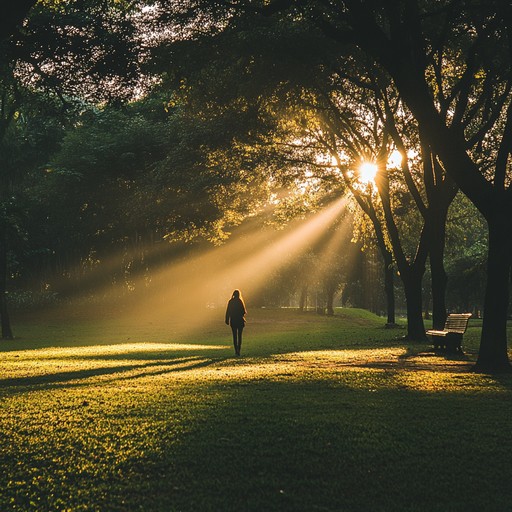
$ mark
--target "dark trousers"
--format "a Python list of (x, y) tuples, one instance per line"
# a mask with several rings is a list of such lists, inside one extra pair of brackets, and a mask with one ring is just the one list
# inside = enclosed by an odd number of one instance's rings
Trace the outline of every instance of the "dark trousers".
[(235, 326), (231, 325), (231, 327), (233, 335), (233, 341), (235, 352), (236, 355), (240, 355), (241, 346), (242, 342), (242, 338), (243, 326)]

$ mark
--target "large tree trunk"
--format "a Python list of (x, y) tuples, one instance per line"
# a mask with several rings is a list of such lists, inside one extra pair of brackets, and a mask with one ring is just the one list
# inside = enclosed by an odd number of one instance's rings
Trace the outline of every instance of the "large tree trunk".
[(401, 274), (403, 283), (407, 306), (407, 339), (413, 341), (424, 341), (428, 338), (426, 337), (422, 311), (422, 280), (424, 273), (424, 267), (422, 268), (415, 266), (405, 273)]
[(5, 291), (0, 291), (1, 294), (0, 299), (0, 313), (1, 319), (2, 339), (13, 339), (13, 334), (10, 321), (10, 317), (9, 317), (7, 304)]
[(511, 256), (511, 238), (510, 229), (505, 225), (507, 219), (499, 218), (489, 222), (489, 242), (487, 276), (487, 283), (485, 295), (483, 324), (479, 354), (475, 369), (484, 372), (491, 372), (512, 371), (509, 361), (507, 349), (507, 320), (509, 300), (509, 287)]
[(446, 214), (443, 220), (438, 220), (429, 227), (432, 230), (429, 255), (431, 272), (432, 300), (432, 312), (433, 328), (439, 330), (443, 329), (446, 319), (447, 314), (446, 307), (446, 291), (448, 279), (444, 266), (445, 232), (445, 228)]
[(308, 287), (306, 286), (302, 286), (299, 301), (299, 311), (304, 312), (307, 308), (307, 301)]
[(335, 288), (330, 286), (328, 286), (326, 291), (327, 297), (326, 311), (328, 316), (333, 316), (334, 314), (334, 302)]
[(404, 287), (407, 306), (407, 318), (408, 326), (407, 339), (418, 341), (426, 340), (422, 311), (422, 281), (425, 270), (425, 265), (428, 254), (428, 239), (430, 232), (425, 223), (422, 228), (416, 254), (412, 261), (408, 261), (400, 239), (400, 235), (393, 216), (390, 197), (389, 178), (387, 174), (385, 165), (381, 165), (376, 181), (379, 194), (381, 198), (387, 227), (394, 256)]
[(392, 326), (396, 324), (395, 309), (394, 275), (393, 260), (392, 254), (388, 251), (386, 251), (386, 254), (383, 254), (384, 260), (384, 287), (386, 299), (387, 317), (387, 326)]

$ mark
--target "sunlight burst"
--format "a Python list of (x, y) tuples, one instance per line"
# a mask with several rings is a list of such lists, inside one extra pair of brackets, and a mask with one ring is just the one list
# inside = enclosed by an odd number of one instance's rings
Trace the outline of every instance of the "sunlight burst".
[(363, 184), (368, 185), (374, 185), (378, 169), (377, 165), (369, 162), (363, 162), (359, 168), (359, 179)]

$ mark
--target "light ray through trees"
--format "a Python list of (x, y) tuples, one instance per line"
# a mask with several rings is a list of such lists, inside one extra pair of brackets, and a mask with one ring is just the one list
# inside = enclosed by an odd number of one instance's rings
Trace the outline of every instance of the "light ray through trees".
[(343, 219), (338, 224), (331, 229), (327, 239), (322, 242), (316, 256), (318, 263), (312, 270), (308, 280), (312, 283), (319, 283), (322, 281), (333, 277), (333, 273), (352, 268), (354, 264), (354, 252), (343, 246), (347, 239), (347, 235), (352, 233), (353, 226), (347, 219)]
[(279, 231), (267, 229), (263, 231), (259, 224), (254, 226), (252, 231), (246, 229), (237, 234), (226, 244), (177, 264), (171, 265), (153, 277), (151, 287), (129, 310), (127, 318), (140, 322), (158, 321), (164, 318), (172, 318), (183, 325), (188, 334), (196, 333), (206, 327), (212, 316), (207, 313), (209, 306), (217, 317), (216, 321), (223, 321), (223, 309), (233, 290), (239, 288), (245, 296), (250, 315), (251, 297), (264, 288), (273, 272), (284, 267), (322, 237), (342, 215), (347, 205), (348, 200), (345, 196), (338, 199), (306, 220), (293, 222), (285, 229)]

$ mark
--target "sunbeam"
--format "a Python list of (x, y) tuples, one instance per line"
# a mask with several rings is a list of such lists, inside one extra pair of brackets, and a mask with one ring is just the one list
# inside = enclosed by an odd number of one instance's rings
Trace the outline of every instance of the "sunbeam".
[[(161, 342), (185, 341), (203, 331), (211, 322), (222, 322), (225, 305), (234, 288), (240, 288), (246, 299), (250, 318), (251, 297), (255, 296), (267, 286), (272, 274), (288, 265), (306, 251), (328, 235), (335, 223), (342, 219), (348, 200), (344, 195), (306, 219), (293, 221), (281, 230), (261, 226), (257, 219), (253, 219), (236, 229), (228, 242), (221, 246), (189, 255), (153, 271), (150, 282), (133, 293), (128, 301), (119, 301), (114, 290), (105, 286), (96, 290), (97, 294), (111, 302), (108, 314), (117, 315), (117, 320), (127, 325), (147, 325), (150, 330), (152, 325), (169, 323), (169, 333)], [(344, 219), (335, 231), (325, 251), (331, 250), (345, 228)], [(82, 304), (80, 312), (84, 315), (88, 314), (87, 306)], [(200, 338), (194, 339), (194, 343), (200, 342)], [(156, 251), (162, 251), (157, 246)]]
[[(215, 248), (205, 253), (169, 267), (154, 276), (151, 288), (145, 295), (143, 301), (138, 301), (129, 312), (129, 317), (141, 321), (151, 321), (165, 316), (182, 322), (190, 333), (203, 329), (206, 324), (211, 321), (211, 315), (206, 314), (207, 305), (223, 308), (233, 289), (240, 288), (248, 299), (248, 307), (250, 307), (250, 297), (263, 289), (272, 273), (288, 264), (309, 246), (321, 238), (341, 215), (347, 204), (347, 198), (343, 197), (337, 200), (305, 221), (292, 223), (287, 229), (280, 231), (262, 230), (260, 226), (255, 226), (253, 232), (244, 230), (223, 246)], [(217, 311), (220, 322), (223, 314)]]

